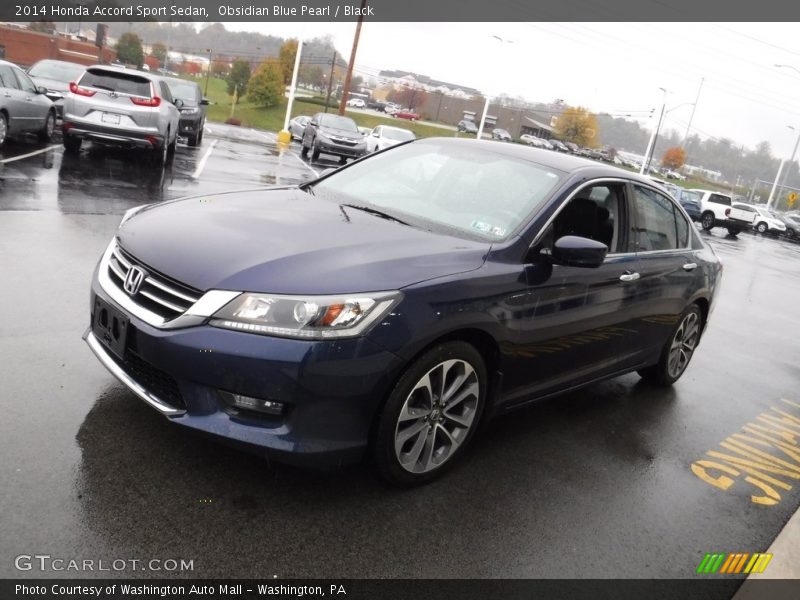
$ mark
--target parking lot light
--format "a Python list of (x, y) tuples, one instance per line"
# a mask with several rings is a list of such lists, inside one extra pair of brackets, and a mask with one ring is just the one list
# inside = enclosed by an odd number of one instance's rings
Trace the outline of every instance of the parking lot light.
[(303, 40), (299, 38), (295, 59), (287, 106), (283, 128), (278, 135), (278, 141), (283, 144), (288, 144), (292, 141), (292, 136), (289, 130), (289, 123), (296, 90), (300, 61), (303, 44)]

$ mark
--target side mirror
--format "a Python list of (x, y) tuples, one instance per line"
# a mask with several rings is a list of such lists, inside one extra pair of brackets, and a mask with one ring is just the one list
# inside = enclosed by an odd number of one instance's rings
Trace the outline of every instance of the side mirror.
[(373, 132), (371, 135), (374, 137), (379, 137), (379, 133), (377, 132)]
[(37, 86), (36, 89), (36, 93), (41, 95), (45, 95), (47, 92), (47, 88), (43, 86)]
[(180, 109), (181, 108), (185, 105), (184, 104), (183, 100), (179, 99), (175, 99), (173, 102), (174, 106), (175, 106)]
[(308, 124), (308, 125), (316, 127), (318, 124), (315, 120), (311, 120)]
[(587, 238), (576, 236), (563, 236), (556, 241), (552, 250), (552, 258), (556, 263), (568, 266), (587, 268), (596, 268), (602, 265), (608, 251), (608, 247), (603, 243)]
[(210, 102), (207, 98), (203, 98), (200, 102), (199, 104), (203, 106), (207, 106), (211, 103)]

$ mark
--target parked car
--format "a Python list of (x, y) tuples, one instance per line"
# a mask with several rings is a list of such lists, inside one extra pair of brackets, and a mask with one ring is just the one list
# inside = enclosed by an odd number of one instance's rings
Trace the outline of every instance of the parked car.
[(196, 146), (201, 144), (205, 125), (208, 102), (203, 96), (199, 85), (195, 82), (182, 79), (170, 78), (165, 78), (173, 99), (182, 101), (183, 105), (179, 109), (180, 114), (179, 127), (180, 135), (187, 137), (189, 146)]
[(679, 193), (678, 200), (687, 213), (694, 222), (700, 222), (702, 217), (701, 202), (701, 195), (696, 191), (679, 188)]
[(367, 152), (376, 152), (395, 145), (415, 139), (415, 135), (412, 131), (390, 126), (378, 126), (374, 128), (366, 139), (367, 147)]
[(391, 115), (395, 112), (401, 109), (401, 107), (395, 103), (389, 102), (384, 107), (383, 111), (387, 114)]
[(681, 181), (685, 181), (686, 177), (680, 173), (672, 169), (668, 169), (664, 171), (664, 176), (671, 179), (675, 179)]
[(476, 124), (472, 121), (468, 119), (460, 120), (457, 126), (457, 132), (463, 132), (473, 134), (477, 134), (478, 128)]
[(728, 195), (710, 190), (698, 189), (691, 189), (697, 193), (700, 201), (701, 217), (700, 222), (704, 230), (709, 231), (715, 227), (725, 227), (730, 235), (735, 236), (742, 231), (752, 228), (754, 215), (751, 211), (743, 210), (732, 206), (732, 198)]
[(563, 142), (565, 146), (566, 146), (570, 153), (576, 154), (579, 152), (580, 148), (578, 145), (572, 142)]
[(722, 265), (672, 199), (645, 178), (611, 167), (522, 146), (451, 138), (430, 138), (405, 144), (299, 186), (235, 192), (174, 201), (129, 209), (95, 270), (91, 286), (90, 325), (83, 337), (102, 364), (136, 395), (177, 425), (251, 447), (281, 462), (341, 465), (370, 457), (387, 480), (402, 485), (420, 484), (441, 475), (464, 453), (482, 421), (535, 401), (634, 370), (655, 385), (670, 386), (685, 372), (708, 326)]
[(297, 116), (290, 120), (289, 125), (289, 129), (293, 140), (301, 141), (306, 127), (312, 117), (303, 115)]
[(420, 115), (414, 111), (410, 109), (400, 109), (402, 110), (397, 110), (392, 113), (392, 117), (414, 121), (420, 119)]
[(752, 223), (753, 228), (759, 233), (764, 234), (780, 235), (786, 232), (786, 226), (783, 221), (764, 206), (760, 206), (742, 203), (734, 203), (732, 206), (737, 209), (751, 213), (753, 218)]
[(364, 108), (366, 107), (366, 103), (363, 99), (359, 98), (353, 98), (349, 100), (348, 100), (346, 104), (350, 107), (359, 108)]
[(70, 84), (70, 91), (65, 98), (62, 130), (63, 142), (67, 152), (78, 153), (84, 140), (99, 144), (147, 151), (155, 165), (163, 166), (174, 151), (179, 133), (180, 108), (184, 105), (181, 99), (173, 99), (166, 81), (156, 74), (103, 65), (96, 65), (87, 68), (78, 81)]
[(504, 129), (498, 128), (494, 128), (492, 131), (492, 139), (503, 141), (507, 141), (511, 142), (512, 138), (508, 131)]
[(301, 156), (307, 157), (310, 150), (312, 160), (316, 161), (321, 153), (338, 156), (341, 164), (345, 164), (347, 158), (358, 158), (366, 153), (366, 142), (353, 119), (348, 117), (325, 113), (317, 113), (307, 125), (302, 139)]
[(369, 99), (366, 103), (367, 108), (376, 110), (384, 113), (387, 103), (385, 102), (373, 99)]
[(550, 143), (554, 150), (561, 152), (565, 152), (565, 153), (570, 151), (568, 147), (562, 142), (554, 139), (547, 140)]
[(785, 235), (788, 238), (795, 240), (800, 239), (800, 217), (795, 216), (785, 213), (784, 213), (779, 216), (786, 228)]
[(679, 199), (680, 193), (681, 188), (676, 185), (655, 177), (649, 176), (649, 178), (655, 182), (664, 189), (674, 198)]
[(17, 65), (0, 59), (0, 147), (4, 144), (5, 140), (9, 137), (27, 133), (35, 133), (43, 141), (49, 141), (54, 132), (56, 120), (56, 110), (52, 102), (46, 95), (46, 89), (42, 86), (36, 86), (30, 78)]
[(526, 143), (527, 145), (539, 148), (552, 150), (553, 146), (546, 140), (530, 134), (524, 134), (520, 136), (520, 140)]
[(69, 92), (69, 83), (78, 79), (85, 69), (85, 65), (59, 60), (45, 59), (35, 63), (27, 72), (34, 84), (45, 88), (47, 97), (54, 103), (58, 119), (62, 117), (64, 96)]

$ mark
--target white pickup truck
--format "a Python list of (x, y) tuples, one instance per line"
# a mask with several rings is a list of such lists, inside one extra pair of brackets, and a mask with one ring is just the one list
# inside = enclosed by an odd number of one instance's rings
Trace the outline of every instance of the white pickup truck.
[(754, 214), (734, 207), (732, 197), (715, 191), (699, 189), (690, 190), (700, 194), (701, 214), (700, 222), (704, 230), (710, 230), (715, 227), (723, 227), (727, 229), (730, 235), (735, 236), (743, 230), (751, 229), (754, 219)]

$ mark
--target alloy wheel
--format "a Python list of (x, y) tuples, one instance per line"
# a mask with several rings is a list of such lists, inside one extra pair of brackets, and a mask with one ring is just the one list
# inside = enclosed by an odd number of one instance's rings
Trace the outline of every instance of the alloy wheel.
[(691, 312), (686, 315), (675, 333), (669, 353), (668, 365), (667, 366), (669, 374), (672, 378), (676, 378), (680, 376), (686, 368), (691, 358), (696, 346), (699, 337), (700, 327), (700, 320), (697, 312)]
[(49, 113), (46, 123), (46, 134), (48, 141), (52, 136), (55, 129), (55, 117), (53, 113)]
[(466, 439), (475, 421), (479, 404), (480, 385), (476, 371), (469, 363), (460, 359), (450, 359), (440, 363), (428, 371), (416, 384), (407, 397), (400, 412), (395, 431), (395, 453), (399, 463), (407, 471), (417, 474), (426, 473), (438, 468), (449, 460)]
[(6, 119), (4, 115), (0, 114), (0, 145), (3, 144), (7, 135), (7, 123)]

